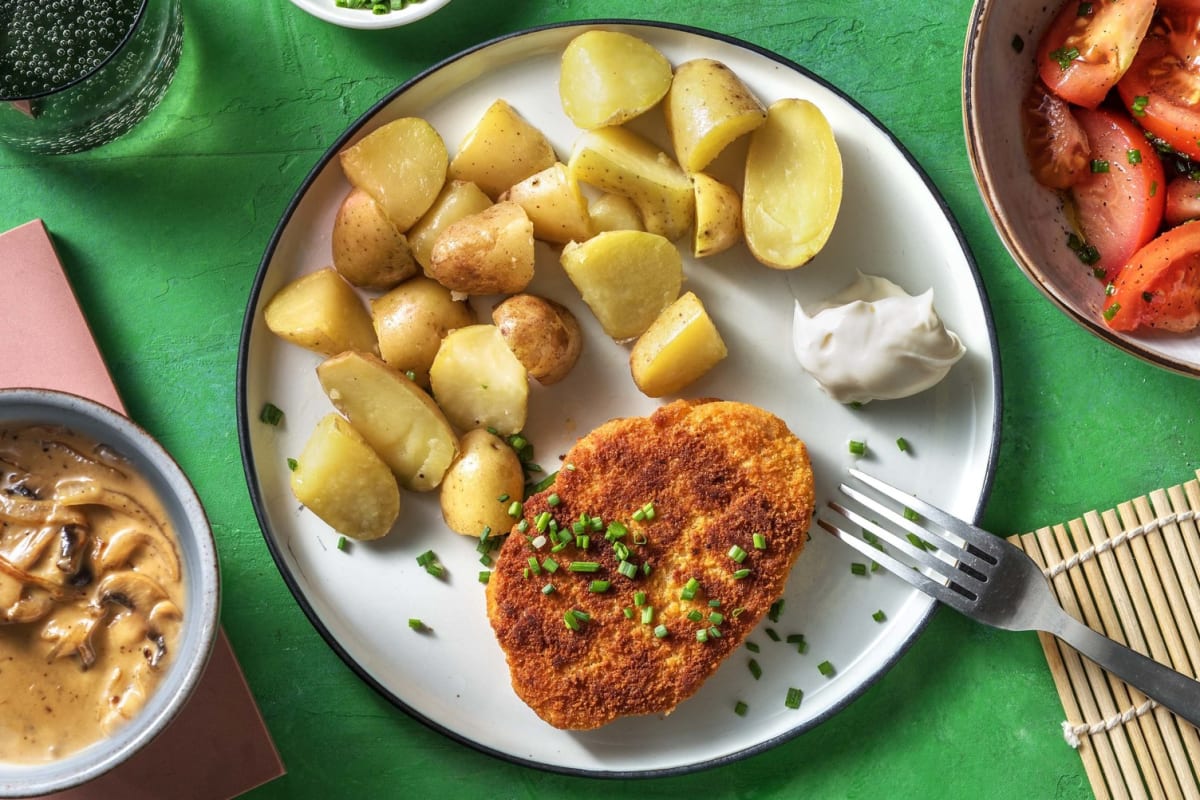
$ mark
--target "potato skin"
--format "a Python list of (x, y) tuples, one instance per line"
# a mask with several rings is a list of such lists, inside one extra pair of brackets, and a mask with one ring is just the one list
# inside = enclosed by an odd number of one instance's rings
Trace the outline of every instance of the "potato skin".
[(385, 290), (416, 274), (419, 269), (407, 239), (395, 226), (372, 197), (362, 189), (352, 188), (339, 207), (331, 234), (331, 248), (334, 268), (353, 285), (366, 289)]
[(493, 308), (492, 319), (509, 347), (525, 367), (529, 375), (545, 386), (555, 383), (566, 377), (577, 361), (582, 350), (583, 336), (579, 322), (570, 310), (553, 300), (529, 294), (519, 294), (508, 298)]
[(511, 503), (523, 498), (524, 474), (519, 458), (513, 448), (497, 436), (484, 429), (475, 429), (464, 434), (460, 441), (461, 452), (457, 459), (452, 463), (441, 484), (439, 498), (443, 518), (450, 529), (462, 535), (479, 537), (486, 527), (492, 535), (499, 536), (508, 533), (515, 520), (507, 513)]
[(690, 173), (703, 170), (733, 141), (762, 125), (766, 118), (766, 111), (762, 104), (727, 65), (713, 59), (701, 58), (685, 62), (678, 67), (663, 107), (668, 130), (677, 159), (684, 170)]
[(693, 242), (693, 255), (698, 258), (704, 258), (724, 251), (736, 244), (742, 237), (741, 200), (736, 190), (703, 172), (696, 172), (691, 176), (695, 193), (696, 207), (696, 224)]
[(427, 277), (417, 276), (402, 283), (386, 294), (371, 301), (372, 318), (379, 344), (380, 355), (388, 365), (403, 372), (412, 372), (414, 381), (426, 389), (429, 385), (429, 371), (442, 340), (449, 331), (476, 323), (475, 313), (467, 303), (454, 300), (449, 289)]
[(475, 214), (463, 218), (446, 227), (438, 237), (434, 245), (427, 274), (449, 289), (469, 295), (484, 294), (509, 294), (521, 291), (532, 281), (535, 259), (533, 225), (524, 209), (518, 203), (503, 201)]

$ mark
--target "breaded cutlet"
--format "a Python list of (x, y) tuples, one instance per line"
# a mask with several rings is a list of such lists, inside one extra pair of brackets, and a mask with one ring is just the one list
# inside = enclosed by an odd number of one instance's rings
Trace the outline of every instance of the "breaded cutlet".
[(545, 722), (562, 729), (592, 729), (627, 715), (666, 714), (694, 693), (757, 624), (780, 594), (806, 541), (814, 504), (813, 478), (806, 447), (777, 416), (738, 401), (679, 401), (661, 407), (650, 416), (612, 420), (580, 439), (567, 454), (552, 486), (526, 500), (522, 517), (501, 548), (487, 588), (488, 617), (507, 658), (514, 690)]

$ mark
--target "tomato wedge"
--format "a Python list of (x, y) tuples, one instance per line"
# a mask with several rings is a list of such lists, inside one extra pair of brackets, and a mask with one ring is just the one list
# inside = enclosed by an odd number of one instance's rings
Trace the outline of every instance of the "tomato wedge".
[(1036, 60), (1040, 77), (1049, 89), (1068, 102), (1087, 108), (1096, 108), (1129, 68), (1151, 22), (1156, 6), (1155, 0), (1092, 0), (1088, 2), (1066, 1), (1039, 44)]
[(1074, 113), (1090, 144), (1092, 161), (1089, 173), (1073, 185), (1071, 189), (1084, 239), (1097, 253), (1096, 268), (1104, 270), (1106, 280), (1111, 280), (1132, 255), (1155, 236), (1161, 226), (1165, 206), (1166, 187), (1161, 159), (1135, 124), (1126, 116), (1103, 109), (1076, 109)]
[(1035, 80), (1022, 105), (1022, 118), (1025, 148), (1035, 180), (1046, 187), (1065, 190), (1086, 176), (1091, 162), (1089, 144), (1082, 127), (1066, 102), (1049, 91), (1039, 80)]
[(1183, 175), (1169, 180), (1167, 187), (1167, 195), (1164, 213), (1164, 222), (1169, 226), (1174, 226), (1191, 220), (1200, 219), (1200, 181), (1187, 175)]
[(1123, 102), (1144, 128), (1160, 138), (1177, 151), (1193, 159), (1200, 159), (1200, 13), (1161, 14), (1145, 38), (1130, 68), (1117, 87)]
[(1114, 284), (1115, 290), (1106, 303), (1103, 315), (1109, 327), (1119, 331), (1132, 331), (1143, 327), (1178, 332), (1190, 331), (1200, 325), (1200, 222), (1190, 222), (1164, 232), (1140, 250), (1120, 272)]

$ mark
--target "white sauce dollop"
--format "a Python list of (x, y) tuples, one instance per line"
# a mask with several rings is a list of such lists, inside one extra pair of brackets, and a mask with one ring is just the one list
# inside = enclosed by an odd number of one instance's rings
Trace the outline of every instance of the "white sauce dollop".
[(936, 385), (967, 351), (958, 337), (946, 329), (933, 306), (933, 289), (914, 297), (889, 280), (860, 273), (856, 281), (815, 309), (810, 317), (797, 301), (793, 329), (793, 345), (798, 361), (830, 396), (842, 403), (865, 403), (875, 399), (897, 399), (915, 394)]

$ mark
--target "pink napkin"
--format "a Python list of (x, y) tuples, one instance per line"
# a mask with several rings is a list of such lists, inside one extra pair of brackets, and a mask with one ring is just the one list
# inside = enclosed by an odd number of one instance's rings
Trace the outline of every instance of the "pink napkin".
[[(171, 797), (211, 800), (236, 796), (283, 774), (284, 768), (223, 630), (219, 633), (209, 665), (195, 694), (178, 717), (156, 740), (125, 764), (86, 785), (51, 796), (63, 800), (95, 800), (119, 797), (125, 800), (160, 799), (166, 786)], [(41, 220), (34, 220), (0, 236), (0, 324), (5, 332), (6, 352), (0, 363), (0, 387), (49, 388), (87, 396), (124, 413), (126, 412)]]

